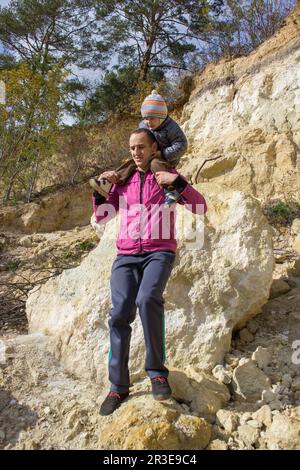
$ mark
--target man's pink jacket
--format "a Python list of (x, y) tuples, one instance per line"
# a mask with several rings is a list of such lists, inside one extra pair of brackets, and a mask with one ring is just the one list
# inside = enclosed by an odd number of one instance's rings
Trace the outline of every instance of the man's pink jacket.
[[(140, 174), (137, 170), (124, 185), (113, 185), (105, 202), (97, 206), (93, 195), (93, 208), (97, 223), (104, 223), (113, 218), (119, 211), (120, 217), (120, 227), (116, 243), (119, 254), (137, 254), (145, 252), (170, 250), (175, 252), (177, 244), (175, 237), (175, 221), (176, 203), (172, 209), (163, 207), (164, 199), (164, 191), (158, 184), (152, 172), (149, 170), (145, 173), (142, 188)], [(180, 203), (185, 205), (186, 209), (196, 214), (203, 215), (207, 210), (206, 202), (203, 196), (188, 183), (181, 193), (182, 199)], [(170, 171), (177, 173), (175, 169)]]

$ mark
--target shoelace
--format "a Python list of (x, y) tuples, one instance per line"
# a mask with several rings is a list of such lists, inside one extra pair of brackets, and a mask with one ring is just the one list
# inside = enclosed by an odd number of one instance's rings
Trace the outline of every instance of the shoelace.
[(109, 393), (109, 397), (115, 397), (119, 399), (121, 399), (121, 395), (120, 397), (119, 393), (112, 391), (110, 392)]
[(166, 383), (166, 378), (162, 377), (163, 376), (159, 376), (155, 378), (154, 379), (155, 382), (160, 382), (161, 384)]

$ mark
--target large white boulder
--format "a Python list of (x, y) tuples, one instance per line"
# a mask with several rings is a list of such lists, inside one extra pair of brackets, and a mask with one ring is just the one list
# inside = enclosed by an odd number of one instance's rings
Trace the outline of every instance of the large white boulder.
[[(178, 232), (179, 243), (175, 265), (165, 293), (166, 341), (167, 364), (182, 369), (193, 364), (202, 368), (209, 368), (222, 361), (225, 354), (229, 349), (233, 329), (244, 325), (249, 318), (256, 315), (267, 300), (272, 279), (273, 261), (271, 230), (255, 198), (219, 185), (203, 184), (197, 187), (207, 199), (208, 211), (204, 221), (204, 243), (201, 249), (201, 233), (196, 244), (192, 242), (192, 229)], [(91, 252), (77, 268), (68, 270), (30, 293), (27, 304), (27, 311), (30, 332), (40, 332), (52, 337), (56, 355), (70, 371), (80, 377), (96, 379), (100, 384), (106, 384), (109, 343), (108, 316), (111, 305), (109, 280), (112, 263), (116, 255), (115, 243), (116, 219), (108, 224), (97, 248)], [(131, 350), (131, 370), (134, 379), (143, 374), (144, 360), (144, 343), (141, 325), (138, 317), (133, 326)], [(178, 205), (177, 211), (182, 212), (185, 225), (190, 213)]]

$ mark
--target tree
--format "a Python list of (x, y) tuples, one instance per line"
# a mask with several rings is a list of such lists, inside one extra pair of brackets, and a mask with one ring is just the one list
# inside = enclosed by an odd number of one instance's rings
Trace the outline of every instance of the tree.
[[(147, 80), (149, 71), (158, 68), (162, 70), (169, 69), (188, 70), (189, 61), (196, 51), (196, 46), (193, 40), (198, 38), (200, 33), (207, 30), (208, 26), (213, 19), (220, 14), (223, 0), (171, 0), (167, 2), (160, 0), (114, 0), (107, 2), (105, 6), (103, 1), (95, 0), (96, 14), (100, 38), (92, 44), (96, 51), (93, 56), (93, 61), (86, 61), (85, 64), (100, 63), (109, 64), (112, 53), (116, 54), (118, 65), (131, 65), (139, 69), (139, 79)], [(192, 30), (197, 22), (197, 27)]]
[[(77, 111), (78, 120), (82, 123), (92, 123), (102, 121), (113, 115), (123, 115), (136, 114), (136, 108), (140, 109), (141, 104), (140, 100), (150, 93), (154, 86), (161, 90), (161, 84), (164, 80), (164, 73), (157, 69), (149, 72), (148, 82), (139, 83), (139, 70), (133, 66), (121, 67), (115, 66), (112, 70), (107, 71), (99, 85), (89, 94), (82, 107), (79, 107)], [(137, 106), (134, 102), (138, 100)]]
[(221, 19), (210, 25), (208, 31), (203, 35), (203, 39), (207, 45), (205, 50), (207, 61), (214, 60), (224, 55), (247, 54), (257, 47), (275, 33), (280, 26), (283, 20), (295, 5), (296, 0), (227, 0)]
[(78, 60), (82, 53), (82, 45), (92, 26), (94, 20), (91, 16), (91, 2), (87, 0), (12, 0), (6, 8), (0, 8), (0, 42), (5, 49), (5, 54), (2, 54), (2, 61), (6, 55), (8, 61), (11, 56), (17, 57), (18, 61), (26, 62), (33, 72), (47, 73), (49, 68), (58, 61), (65, 66)]
[(2, 190), (4, 194), (2, 202), (7, 203), (13, 194), (17, 200), (21, 193), (26, 195), (26, 200), (30, 202), (36, 183), (40, 167), (52, 152), (55, 146), (60, 114), (59, 104), (61, 89), (61, 84), (64, 79), (64, 74), (61, 70), (60, 64), (53, 66), (46, 76), (31, 71), (27, 64), (23, 63), (16, 68), (6, 71), (0, 72), (0, 79), (6, 83), (6, 103), (0, 106), (0, 139), (1, 143), (0, 164), (0, 177)]

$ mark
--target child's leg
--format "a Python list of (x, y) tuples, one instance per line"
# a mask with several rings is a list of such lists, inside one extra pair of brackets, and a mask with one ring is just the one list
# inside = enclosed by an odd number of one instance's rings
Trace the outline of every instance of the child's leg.
[[(171, 186), (163, 186), (165, 195), (164, 206), (166, 207), (170, 207), (181, 199), (181, 195)], [(163, 159), (155, 158), (151, 160), (151, 170), (154, 174), (159, 171), (168, 171), (172, 168), (174, 168), (175, 167), (165, 160)]]
[(118, 173), (119, 179), (117, 183), (118, 184), (124, 184), (128, 179), (135, 171), (136, 169), (136, 165), (133, 159), (129, 159), (119, 167), (116, 170), (117, 175)]
[(163, 159), (159, 158), (153, 158), (150, 163), (150, 166), (151, 170), (154, 174), (159, 171), (168, 171), (173, 167), (170, 163)]

